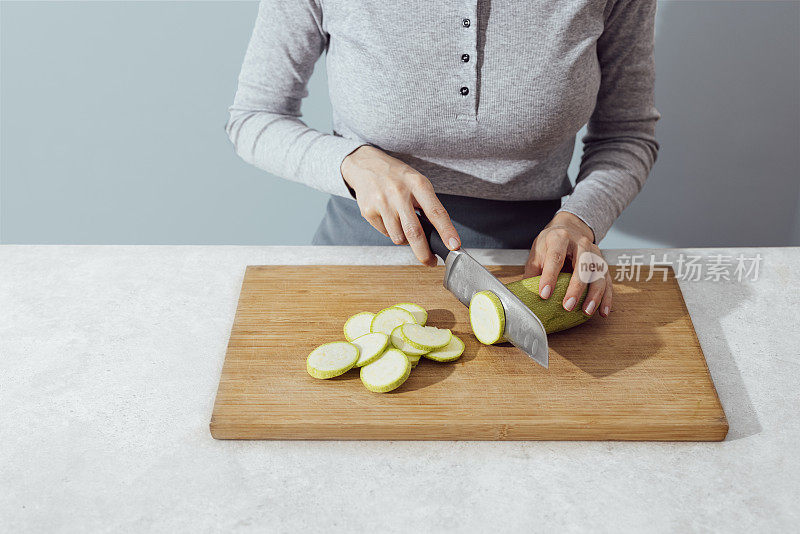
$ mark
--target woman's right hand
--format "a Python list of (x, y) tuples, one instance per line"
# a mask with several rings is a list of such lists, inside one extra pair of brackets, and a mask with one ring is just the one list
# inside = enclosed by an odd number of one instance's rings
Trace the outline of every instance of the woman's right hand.
[(429, 266), (436, 265), (436, 258), (431, 252), (415, 209), (420, 209), (431, 222), (448, 248), (454, 250), (460, 248), (460, 238), (446, 210), (437, 197), (429, 180), (410, 166), (372, 146), (366, 145), (360, 147), (346, 157), (341, 164), (341, 173), (347, 184), (354, 190), (361, 214), (371, 225), (398, 245), (409, 244), (420, 262)]

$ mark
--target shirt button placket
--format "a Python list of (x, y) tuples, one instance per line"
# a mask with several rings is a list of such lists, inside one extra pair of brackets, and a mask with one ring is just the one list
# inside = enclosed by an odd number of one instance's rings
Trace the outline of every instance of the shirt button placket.
[(477, 47), (477, 0), (463, 0), (460, 24), (460, 34), (458, 54), (454, 59), (459, 70), (459, 85), (455, 87), (453, 98), (459, 100), (457, 116), (459, 120), (476, 120), (477, 110), (476, 99), (477, 93), (476, 89), (477, 81), (476, 57)]

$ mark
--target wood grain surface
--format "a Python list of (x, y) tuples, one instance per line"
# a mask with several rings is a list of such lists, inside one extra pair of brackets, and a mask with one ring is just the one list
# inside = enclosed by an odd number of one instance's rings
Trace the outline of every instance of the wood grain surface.
[[(620, 440), (713, 441), (725, 439), (728, 425), (676, 280), (671, 274), (665, 282), (659, 272), (648, 282), (645, 268), (639, 281), (614, 282), (614, 310), (608, 319), (597, 316), (578, 328), (550, 335), (550, 369), (541, 368), (512, 345), (482, 346), (471, 333), (467, 309), (442, 286), (443, 269), (411, 266), (248, 266), (224, 362), (210, 426), (214, 439), (535, 440)], [(414, 301), (429, 309), (429, 324), (450, 329), (467, 343), (464, 357), (453, 363), (437, 363), (423, 358), (403, 386), (388, 394), (371, 393), (362, 386), (357, 369), (331, 380), (316, 380), (305, 372), (307, 353), (322, 343), (343, 339), (342, 325), (349, 316), (361, 311), (377, 311), (394, 303)], [(505, 282), (520, 279), (521, 267), (489, 267)]]

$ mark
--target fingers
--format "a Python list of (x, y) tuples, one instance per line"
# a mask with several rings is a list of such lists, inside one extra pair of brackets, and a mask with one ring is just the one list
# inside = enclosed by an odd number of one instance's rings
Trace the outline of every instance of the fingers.
[[(610, 274), (606, 271), (605, 275), (601, 278), (590, 283), (588, 289), (586, 297), (583, 303), (583, 310), (585, 314), (590, 316), (598, 310), (601, 316), (607, 317), (610, 311), (612, 296), (612, 282)], [(600, 256), (598, 248), (593, 254)]]
[(610, 274), (606, 273), (606, 285), (605, 292), (600, 303), (599, 312), (602, 317), (608, 317), (611, 310), (612, 304), (612, 280)]
[(388, 232), (388, 235), (395, 245), (403, 245), (407, 244), (404, 232), (399, 218), (396, 212), (387, 208), (383, 213), (383, 222)]
[(535, 263), (532, 255), (531, 255), (528, 262), (526, 263), (523, 278), (528, 278), (537, 276), (541, 275), (542, 271), (541, 266)]
[[(590, 316), (597, 312), (605, 318), (610, 313), (612, 301), (612, 283), (611, 276), (604, 264), (601, 251), (585, 233), (562, 227), (555, 226), (547, 228), (539, 234), (534, 242), (525, 267), (525, 277), (540, 276), (539, 287), (539, 294), (542, 299), (550, 298), (567, 256), (572, 260), (573, 272), (561, 304), (568, 311), (579, 310)], [(601, 275), (599, 279), (594, 280), (597, 275)], [(580, 301), (585, 292), (585, 298)]]
[(544, 257), (544, 248), (539, 244), (543, 241), (537, 238), (533, 244), (524, 268), (523, 278), (528, 278), (538, 276), (542, 274), (542, 267), (543, 261), (540, 260)]
[(602, 299), (607, 287), (607, 279), (604, 277), (589, 284), (587, 294), (584, 300), (582, 307), (583, 310), (586, 315), (591, 316), (597, 309), (602, 300)]
[(557, 278), (563, 266), (568, 251), (569, 243), (569, 235), (565, 230), (555, 229), (546, 234), (543, 240), (544, 249), (542, 253), (542, 270), (539, 285), (539, 294), (541, 298), (548, 299), (554, 290)]
[[(563, 300), (562, 304), (565, 310), (570, 311), (575, 310), (581, 298), (588, 285), (581, 278), (581, 270), (579, 265), (581, 256), (584, 252), (588, 252), (592, 246), (591, 241), (585, 237), (580, 237), (575, 244), (575, 250), (573, 256), (573, 273)], [(593, 301), (592, 311), (589, 314), (593, 313), (599, 302), (599, 297)], [(584, 303), (588, 305), (590, 303), (588, 293)]]
[(429, 181), (420, 175), (421, 180), (418, 181), (413, 191), (413, 195), (417, 202), (440, 236), (444, 244), (451, 250), (457, 250), (461, 245), (460, 239), (456, 230), (446, 210), (437, 197)]
[(378, 210), (366, 209), (368, 210), (362, 210), (362, 215), (374, 228), (387, 237), (391, 237), (388, 232), (384, 224), (382, 216)]
[(342, 162), (341, 171), (346, 182), (353, 189), (363, 217), (381, 233), (390, 237), (395, 244), (409, 244), (420, 262), (427, 265), (436, 265), (436, 259), (431, 252), (418, 217), (414, 210), (415, 202), (424, 211), (447, 246), (452, 249), (458, 249), (462, 243), (446, 211), (437, 198), (430, 183), (426, 178), (403, 162), (376, 148), (362, 147), (352, 153)]
[(400, 207), (398, 211), (401, 226), (406, 239), (415, 255), (420, 262), (427, 266), (433, 266), (437, 263), (436, 259), (431, 252), (425, 235), (422, 227), (410, 201), (405, 205)]
[(400, 245), (405, 244), (404, 235), (397, 215), (389, 208), (388, 204), (381, 195), (370, 204), (363, 206), (359, 202), (359, 207), (363, 218), (378, 231), (389, 238), (396, 244)]

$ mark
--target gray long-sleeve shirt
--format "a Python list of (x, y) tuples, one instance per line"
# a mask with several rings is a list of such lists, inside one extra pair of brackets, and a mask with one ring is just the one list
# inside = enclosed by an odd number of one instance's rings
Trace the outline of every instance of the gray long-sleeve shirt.
[[(642, 187), (658, 152), (653, 129), (659, 115), (653, 104), (654, 67), (653, 50), (655, 0), (461, 0), (453, 3), (422, 0), (261, 0), (257, 20), (239, 78), (239, 84), (226, 129), (240, 157), (266, 171), (336, 195), (351, 197), (340, 171), (341, 160), (361, 145), (371, 144), (409, 164), (430, 179), (437, 192), (503, 200), (555, 199), (570, 194), (561, 209), (576, 214), (592, 228), (598, 242)], [(300, 120), (300, 107), (314, 63), (325, 52), (334, 131), (333, 136), (311, 129)], [(589, 122), (577, 184), (573, 189), (567, 177), (576, 131)]]

